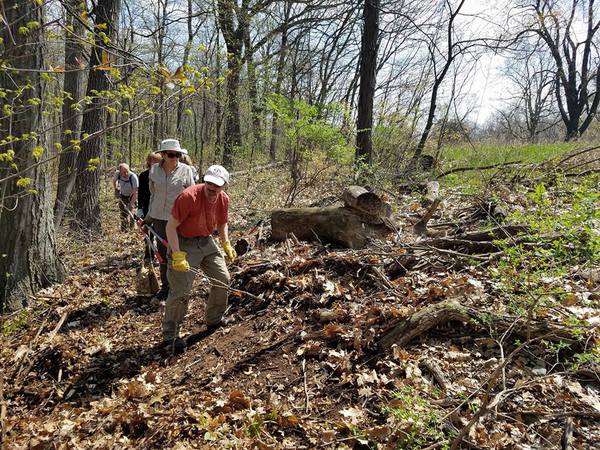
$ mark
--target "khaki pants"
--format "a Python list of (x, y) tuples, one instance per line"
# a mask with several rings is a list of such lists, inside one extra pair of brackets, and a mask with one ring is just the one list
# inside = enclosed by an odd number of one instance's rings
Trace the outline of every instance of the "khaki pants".
[[(219, 323), (226, 309), (230, 277), (223, 254), (215, 241), (211, 236), (202, 238), (183, 238), (179, 236), (180, 250), (187, 253), (187, 260), (191, 267), (202, 270), (209, 279), (211, 287), (206, 306), (205, 319), (207, 326), (214, 325)], [(164, 341), (169, 341), (178, 337), (180, 327), (188, 309), (189, 297), (196, 274), (191, 271), (185, 272), (178, 272), (173, 270), (169, 261), (167, 275), (169, 282), (169, 294), (166, 301), (164, 318), (162, 324)]]
[(133, 228), (134, 224), (133, 218), (131, 216), (128, 211), (131, 209), (130, 203), (131, 199), (131, 195), (123, 195), (119, 194), (120, 201), (119, 202), (120, 215), (121, 225), (121, 231), (125, 231), (129, 230)]

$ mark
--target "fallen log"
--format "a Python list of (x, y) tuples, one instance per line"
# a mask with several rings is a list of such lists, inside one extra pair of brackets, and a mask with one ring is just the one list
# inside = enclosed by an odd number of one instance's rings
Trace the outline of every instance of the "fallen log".
[(462, 305), (453, 299), (428, 306), (418, 311), (383, 335), (379, 342), (380, 348), (386, 349), (395, 344), (401, 347), (406, 346), (410, 341), (442, 323), (453, 321), (461, 322), (470, 327), (482, 328), (487, 330), (491, 329), (498, 333), (502, 333), (508, 330), (515, 335), (531, 338), (542, 336), (546, 339), (551, 341), (576, 342), (575, 329), (548, 322), (535, 320), (529, 321), (523, 318), (497, 315), (493, 313)]
[(364, 216), (347, 207), (327, 207), (323, 208), (297, 208), (276, 210), (271, 213), (271, 241), (281, 241), (287, 239), (291, 234), (295, 235), (299, 240), (316, 241), (352, 248), (360, 248), (366, 246), (371, 239), (383, 238), (392, 231), (384, 224), (376, 224), (365, 222)]
[(360, 186), (348, 186), (342, 195), (343, 203), (348, 207), (354, 209), (374, 219), (374, 223), (381, 223), (382, 217), (391, 217), (391, 206), (389, 203), (385, 202), (376, 194)]

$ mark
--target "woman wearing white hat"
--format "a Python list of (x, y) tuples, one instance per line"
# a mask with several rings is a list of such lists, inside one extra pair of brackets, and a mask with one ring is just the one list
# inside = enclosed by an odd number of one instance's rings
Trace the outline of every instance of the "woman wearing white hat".
[[(148, 215), (157, 234), (164, 237), (166, 225), (170, 215), (176, 197), (186, 188), (195, 184), (192, 169), (178, 160), (182, 154), (187, 154), (187, 150), (181, 148), (178, 139), (166, 139), (161, 142), (159, 152), (163, 160), (151, 167), (149, 177), (149, 186), (151, 195)], [(156, 297), (160, 300), (165, 300), (168, 294), (169, 286), (167, 275), (167, 250), (159, 241), (158, 250), (163, 262), (160, 264), (161, 288)]]

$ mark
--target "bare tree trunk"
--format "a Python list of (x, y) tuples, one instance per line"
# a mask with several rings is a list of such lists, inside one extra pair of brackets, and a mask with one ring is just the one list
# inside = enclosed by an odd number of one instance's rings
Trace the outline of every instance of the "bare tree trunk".
[[(189, 55), (192, 47), (194, 35), (192, 25), (192, 0), (187, 0), (187, 9), (188, 13), (187, 18), (187, 30), (188, 34), (187, 41), (185, 46), (184, 51), (182, 62), (182, 66), (184, 69), (187, 65), (189, 60)], [(181, 138), (183, 138), (183, 128), (182, 123), (184, 107), (185, 104), (184, 99), (184, 95), (183, 92), (180, 96), (179, 101), (177, 107), (177, 135)]]
[[(22, 172), (21, 179), (29, 182), (16, 183), (11, 179), (0, 184), (0, 228), (2, 235), (0, 242), (0, 315), (6, 309), (17, 310), (27, 303), (27, 299), (41, 288), (54, 282), (61, 281), (64, 275), (64, 270), (58, 259), (55, 246), (55, 233), (51, 203), (51, 187), (46, 164), (33, 167), (37, 161), (34, 148), (41, 149), (44, 145), (44, 135), (37, 142), (30, 139), (16, 140), (11, 146), (14, 153), (13, 161), (0, 162), (0, 178), (14, 173), (13, 163)], [(5, 23), (10, 24), (0, 28), (4, 51), (0, 56), (0, 60), (9, 61), (16, 71), (0, 71), (0, 86), (6, 89), (4, 97), (0, 98), (0, 110), (11, 107), (13, 114), (0, 117), (0, 136), (22, 136), (28, 133), (39, 133), (43, 128), (42, 106), (30, 100), (43, 98), (45, 86), (37, 71), (43, 70), (43, 8), (32, 2), (24, 3), (20, 0), (5, 0), (2, 5)], [(33, 23), (39, 23), (25, 34), (18, 31)], [(21, 89), (28, 84), (32, 89)]]
[(256, 73), (253, 50), (250, 37), (250, 30), (247, 26), (244, 34), (245, 50), (245, 60), (248, 79), (248, 89), (251, 111), (252, 134), (253, 140), (251, 144), (251, 160), (256, 146), (263, 152), (262, 124), (261, 123), (261, 109), (258, 98), (258, 90)]
[[(105, 101), (99, 96), (93, 93), (108, 90), (109, 82), (106, 71), (97, 68), (102, 60), (102, 52), (108, 52), (101, 37), (96, 36), (95, 44), (91, 51), (90, 62), (90, 72), (86, 94), (93, 100), (83, 115), (82, 134), (86, 133), (91, 136), (82, 142), (80, 155), (77, 166), (79, 174), (76, 181), (76, 201), (74, 205), (76, 216), (73, 226), (84, 230), (91, 234), (101, 233), (101, 227), (99, 197), (100, 187), (100, 171), (98, 167), (104, 149), (106, 138), (104, 131), (106, 127), (106, 113), (104, 109)], [(120, 5), (120, 0), (100, 0), (96, 6), (95, 24), (108, 24), (108, 36), (114, 36), (115, 32), (114, 26)]]
[(362, 37), (360, 69), (360, 84), (357, 122), (356, 155), (356, 161), (372, 165), (372, 137), (373, 115), (373, 101), (375, 91), (379, 25), (379, 0), (365, 0), (363, 13), (364, 25)]
[[(277, 76), (273, 92), (277, 95), (281, 93), (284, 75), (285, 64), (288, 48), (287, 50), (288, 32), (287, 26), (284, 26), (281, 32), (281, 43), (277, 67)], [(273, 112), (273, 115), (271, 127), (271, 137), (269, 153), (270, 159), (271, 162), (275, 162), (277, 158), (278, 139), (281, 131), (279, 125), (279, 120), (277, 112)], [(291, 2), (287, 1), (285, 5), (285, 22), (287, 25), (291, 12)]]
[[(430, 100), (426, 123), (410, 163), (410, 167), (416, 167), (425, 146), (427, 140), (432, 129), (437, 106), (439, 90), (452, 63), (456, 57), (460, 52), (460, 48), (456, 48), (456, 43), (453, 36), (454, 30), (454, 22), (466, 0), (461, 0), (454, 10), (450, 9), (450, 14), (446, 30), (446, 59), (444, 65), (439, 73), (435, 73), (435, 77)], [(430, 47), (430, 51), (435, 70), (435, 54), (437, 50), (434, 42)]]
[(71, 31), (65, 31), (65, 69), (63, 90), (70, 95), (64, 95), (64, 102), (62, 108), (61, 144), (63, 149), (59, 159), (57, 194), (54, 206), (54, 220), (56, 228), (60, 226), (67, 205), (75, 182), (76, 173), (77, 152), (71, 148), (71, 140), (79, 140), (82, 115), (72, 106), (80, 101), (82, 94), (82, 87), (84, 79), (84, 73), (80, 66), (84, 58), (83, 53), (82, 40), (84, 29), (82, 23), (76, 16), (81, 12), (78, 6), (82, 3), (78, 0), (65, 0), (66, 18), (67, 30), (71, 27)]
[(222, 161), (223, 165), (229, 168), (233, 167), (234, 150), (240, 146), (242, 141), (241, 134), (239, 106), (239, 92), (244, 30), (247, 25), (241, 20), (242, 16), (237, 15), (237, 28), (235, 25), (236, 21), (234, 4), (228, 0), (218, 0), (218, 21), (225, 40), (228, 55), (227, 62), (228, 69), (227, 80), (225, 118), (226, 122), (225, 131), (225, 138)]

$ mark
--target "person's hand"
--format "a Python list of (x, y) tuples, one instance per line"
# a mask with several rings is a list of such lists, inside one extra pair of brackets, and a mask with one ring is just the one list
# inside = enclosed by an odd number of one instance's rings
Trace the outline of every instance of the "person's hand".
[(178, 272), (187, 272), (190, 268), (190, 266), (186, 259), (187, 253), (182, 251), (175, 251), (177, 252), (172, 252), (171, 256), (172, 262), (172, 269)]
[(229, 261), (233, 262), (237, 256), (237, 254), (235, 250), (232, 246), (230, 241), (228, 240), (224, 240), (226, 241), (221, 241), (221, 244), (226, 255), (229, 260)]

